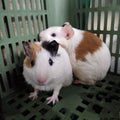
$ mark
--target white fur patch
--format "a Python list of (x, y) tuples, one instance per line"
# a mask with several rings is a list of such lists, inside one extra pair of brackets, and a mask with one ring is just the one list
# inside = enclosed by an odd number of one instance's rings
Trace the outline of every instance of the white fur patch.
[(105, 77), (110, 66), (111, 61), (110, 57), (111, 59), (109, 51), (105, 44), (103, 42), (102, 48), (101, 46), (100, 50), (97, 51), (93, 54), (87, 54), (86, 56), (86, 60), (85, 62), (79, 61), (74, 62), (72, 61), (73, 70), (76, 76), (82, 80), (82, 81), (86, 81), (87, 82), (88, 80), (88, 84), (93, 82), (94, 81), (101, 80)]

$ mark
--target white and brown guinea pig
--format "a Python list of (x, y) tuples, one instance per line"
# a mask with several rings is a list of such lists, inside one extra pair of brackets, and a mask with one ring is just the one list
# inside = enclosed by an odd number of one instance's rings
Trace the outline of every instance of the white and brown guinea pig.
[(63, 45), (68, 52), (72, 66), (72, 67), (74, 74), (77, 78), (77, 79), (73, 82), (77, 84), (82, 83), (80, 84), (94, 85), (96, 82), (97, 81), (103, 80), (107, 73), (109, 69), (111, 62), (111, 56), (108, 48), (105, 43), (92, 33), (74, 28), (67, 22), (63, 25), (65, 26), (54, 26), (47, 29), (41, 32), (39, 36), (40, 36), (41, 41), (50, 41), (54, 39), (55, 40), (59, 43)]
[(30, 93), (30, 95), (29, 97), (33, 99), (33, 100), (37, 98), (37, 95), (39, 90), (46, 91), (53, 91), (53, 95), (51, 97), (47, 98), (47, 102), (48, 104), (52, 102), (53, 104), (58, 101), (58, 97), (60, 89), (64, 86), (67, 86), (71, 84), (73, 79), (72, 72), (72, 66), (71, 66), (68, 54), (56, 41), (46, 42), (47, 41), (40, 43), (41, 42), (36, 42), (32, 43), (28, 42), (24, 42), (23, 44), (26, 55), (26, 57), (24, 61), (23, 69), (23, 73), (24, 77), (28, 84), (32, 85), (33, 89), (34, 87), (34, 92)]

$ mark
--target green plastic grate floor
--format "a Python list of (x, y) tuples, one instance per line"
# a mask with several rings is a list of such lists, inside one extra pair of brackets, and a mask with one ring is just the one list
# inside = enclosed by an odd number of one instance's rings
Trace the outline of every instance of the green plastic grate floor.
[(8, 97), (3, 99), (3, 103), (4, 115), (6, 120), (119, 120), (120, 118), (120, 76), (108, 75), (103, 81), (99, 82), (94, 86), (74, 85), (68, 86), (70, 87), (63, 88), (60, 92), (59, 98), (60, 100), (57, 104), (53, 105), (51, 104), (47, 105), (46, 102), (46, 98), (52, 93), (45, 92), (41, 92), (38, 99), (34, 101), (32, 101), (28, 98), (29, 92), (29, 90), (24, 90), (13, 94), (8, 96)]

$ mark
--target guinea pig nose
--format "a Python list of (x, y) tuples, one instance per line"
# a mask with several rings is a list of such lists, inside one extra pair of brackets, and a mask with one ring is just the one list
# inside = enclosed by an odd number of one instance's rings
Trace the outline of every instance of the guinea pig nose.
[(38, 82), (41, 84), (45, 84), (46, 80), (47, 79), (38, 79)]

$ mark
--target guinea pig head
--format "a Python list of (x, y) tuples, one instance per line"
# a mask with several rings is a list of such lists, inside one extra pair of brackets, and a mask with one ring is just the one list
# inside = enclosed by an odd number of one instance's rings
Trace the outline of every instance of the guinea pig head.
[(41, 41), (50, 41), (54, 40), (61, 44), (64, 44), (62, 45), (66, 44), (66, 40), (70, 40), (74, 34), (74, 31), (71, 25), (69, 24), (71, 23), (66, 22), (66, 24), (65, 22), (63, 26), (58, 26), (50, 27), (47, 29), (42, 31), (39, 35)]
[(31, 71), (29, 76), (31, 76), (31, 78), (39, 84), (43, 85), (44, 84), (48, 84), (50, 80), (52, 71), (54, 67), (55, 62), (54, 57), (56, 57), (57, 53), (58, 53), (59, 45), (56, 41), (53, 41), (49, 42), (45, 41), (41, 43), (40, 42), (34, 43), (24, 42), (23, 44), (25, 51), (26, 56), (27, 56), (24, 62), (25, 67), (29, 68), (26, 70)]

